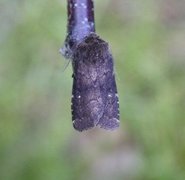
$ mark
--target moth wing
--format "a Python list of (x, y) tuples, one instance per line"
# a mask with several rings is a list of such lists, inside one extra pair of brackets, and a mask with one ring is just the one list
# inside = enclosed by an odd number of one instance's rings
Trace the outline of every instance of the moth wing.
[(82, 43), (78, 45), (76, 51), (74, 55), (73, 64), (73, 73), (74, 71), (73, 80), (73, 86), (72, 109), (72, 115), (73, 125), (76, 130), (81, 131), (89, 129), (95, 126), (99, 126), (105, 129), (116, 129), (119, 125), (119, 108), (116, 84), (115, 79), (113, 72), (113, 59), (110, 53), (108, 48), (108, 44), (94, 35), (90, 35)]
[(73, 125), (76, 130), (81, 131), (89, 129), (95, 127), (93, 119), (88, 115), (88, 111), (89, 111), (87, 106), (86, 105), (86, 99), (85, 101), (86, 96), (86, 92), (84, 91), (83, 90), (83, 78), (86, 78), (80, 73), (79, 73), (74, 76), (73, 75), (73, 79), (72, 102), (71, 108), (72, 110), (72, 117)]
[[(114, 73), (113, 72), (113, 68), (108, 68), (111, 70), (107, 72), (104, 76), (105, 77), (103, 81), (102, 83), (101, 81), (102, 92), (102, 96), (104, 100), (104, 111), (102, 116), (99, 121), (97, 125), (98, 126), (105, 129), (109, 130), (113, 130), (119, 127), (120, 122), (119, 119), (119, 101), (118, 97), (117, 90)], [(111, 66), (112, 66), (113, 62), (112, 56), (109, 57), (109, 58)]]

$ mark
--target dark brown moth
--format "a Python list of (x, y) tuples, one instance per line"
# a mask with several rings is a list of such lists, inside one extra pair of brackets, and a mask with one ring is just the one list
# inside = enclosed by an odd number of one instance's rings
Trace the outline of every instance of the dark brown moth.
[(76, 130), (81, 131), (98, 126), (102, 128), (107, 129), (113, 130), (119, 126), (119, 104), (117, 91), (113, 69), (113, 59), (111, 54), (109, 51), (108, 43), (103, 40), (98, 36), (94, 33), (92, 33), (85, 38), (81, 43), (79, 43), (74, 51), (72, 62), (73, 68), (73, 77), (72, 100), (72, 117), (73, 125)]

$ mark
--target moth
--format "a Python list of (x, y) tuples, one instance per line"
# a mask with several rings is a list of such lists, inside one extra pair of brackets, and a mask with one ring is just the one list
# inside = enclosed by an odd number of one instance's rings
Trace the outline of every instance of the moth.
[(108, 130), (112, 130), (118, 128), (120, 123), (119, 118), (119, 104), (117, 90), (113, 68), (113, 58), (109, 50), (108, 43), (103, 40), (97, 35), (95, 33), (91, 33), (83, 39), (76, 47), (74, 51), (72, 60), (73, 72), (73, 76), (72, 100), (72, 106), (71, 104), (72, 112), (72, 120), (74, 128), (79, 131), (83, 131), (97, 126)]

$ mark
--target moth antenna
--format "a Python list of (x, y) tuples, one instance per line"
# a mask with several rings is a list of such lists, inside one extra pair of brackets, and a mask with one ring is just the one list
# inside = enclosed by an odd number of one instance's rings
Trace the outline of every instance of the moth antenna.
[(71, 61), (71, 59), (67, 59), (67, 63), (65, 64), (63, 69), (62, 70), (62, 74), (64, 72), (69, 65), (69, 64)]

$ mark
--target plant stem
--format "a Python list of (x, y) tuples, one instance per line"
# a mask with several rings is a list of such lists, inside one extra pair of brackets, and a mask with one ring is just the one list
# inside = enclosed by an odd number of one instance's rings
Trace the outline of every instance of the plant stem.
[(68, 0), (67, 2), (68, 16), (67, 35), (65, 43), (65, 47), (61, 51), (64, 56), (68, 58), (69, 57), (71, 56), (73, 47), (74, 47), (83, 40), (84, 37), (88, 35), (92, 32), (95, 32), (94, 12), (94, 5), (93, 0)]

